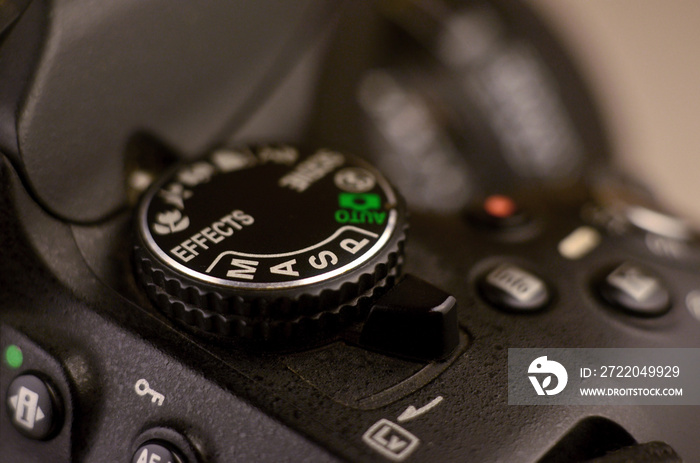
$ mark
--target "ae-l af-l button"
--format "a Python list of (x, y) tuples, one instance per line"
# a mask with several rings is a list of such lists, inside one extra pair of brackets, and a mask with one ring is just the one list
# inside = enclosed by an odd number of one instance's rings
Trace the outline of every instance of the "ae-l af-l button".
[(164, 442), (158, 441), (151, 441), (145, 443), (139, 447), (132, 457), (132, 463), (186, 463), (186, 460), (181, 456), (179, 452), (170, 445)]

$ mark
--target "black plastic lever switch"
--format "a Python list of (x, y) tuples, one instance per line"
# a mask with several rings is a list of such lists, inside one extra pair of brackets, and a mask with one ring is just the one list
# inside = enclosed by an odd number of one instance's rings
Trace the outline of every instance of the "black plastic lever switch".
[(411, 275), (406, 275), (399, 283), (373, 305), (360, 336), (360, 344), (366, 348), (393, 355), (428, 361), (444, 359), (454, 351), (459, 343), (459, 331), (457, 317), (457, 305), (454, 297), (429, 283)]

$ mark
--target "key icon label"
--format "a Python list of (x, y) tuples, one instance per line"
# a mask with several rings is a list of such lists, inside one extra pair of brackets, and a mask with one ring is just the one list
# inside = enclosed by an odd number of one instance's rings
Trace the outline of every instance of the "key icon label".
[(134, 386), (136, 393), (140, 396), (151, 395), (151, 402), (155, 403), (159, 406), (163, 405), (165, 399), (164, 395), (150, 388), (149, 384), (147, 380), (142, 378), (137, 381)]

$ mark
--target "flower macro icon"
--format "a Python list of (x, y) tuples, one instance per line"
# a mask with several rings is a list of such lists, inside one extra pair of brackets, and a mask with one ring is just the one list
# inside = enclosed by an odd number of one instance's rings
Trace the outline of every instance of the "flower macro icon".
[[(528, 369), (529, 378), (538, 395), (542, 396), (547, 395), (556, 395), (563, 391), (567, 384), (568, 380), (568, 375), (564, 366), (556, 361), (548, 360), (546, 355), (535, 359), (530, 365)], [(550, 388), (552, 381), (552, 376), (556, 377), (556, 385)], [(540, 376), (542, 379), (540, 383)]]

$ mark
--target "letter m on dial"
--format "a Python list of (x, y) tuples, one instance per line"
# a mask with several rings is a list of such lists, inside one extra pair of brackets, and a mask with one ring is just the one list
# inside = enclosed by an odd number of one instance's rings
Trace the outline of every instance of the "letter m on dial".
[(240, 279), (253, 280), (259, 261), (246, 260), (233, 258), (231, 262), (231, 266), (235, 268), (228, 270), (227, 274), (226, 274), (228, 278), (235, 278)]

